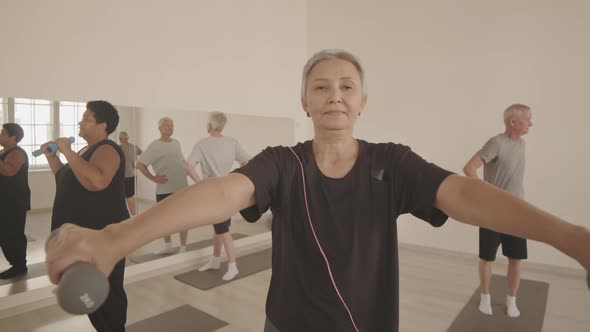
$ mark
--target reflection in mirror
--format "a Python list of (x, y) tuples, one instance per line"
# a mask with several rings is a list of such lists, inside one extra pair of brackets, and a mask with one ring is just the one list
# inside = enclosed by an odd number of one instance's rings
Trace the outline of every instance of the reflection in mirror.
[(5, 121), (3, 120), (7, 119), (6, 115), (5, 114), (7, 111), (7, 99), (5, 98), (0, 97), (0, 123), (4, 123)]
[[(55, 181), (44, 156), (34, 157), (30, 154), (46, 141), (59, 137), (76, 137), (73, 151), (78, 151), (86, 145), (85, 141), (78, 136), (78, 124), (85, 109), (85, 102), (44, 100), (28, 98), (0, 98), (0, 122), (15, 122), (21, 124), (26, 134), (20, 144), (27, 153), (30, 161), (29, 184), (31, 191), (32, 210), (28, 212), (25, 232), (28, 240), (27, 255), (28, 275), (18, 280), (0, 280), (0, 298), (31, 289), (30, 284), (37, 278), (45, 275), (44, 257), (44, 243), (50, 232), (51, 212), (55, 191)], [(187, 158), (196, 142), (208, 136), (207, 129), (208, 112), (183, 110), (156, 109), (147, 107), (116, 106), (120, 117), (118, 128), (108, 137), (119, 144), (119, 132), (126, 131), (129, 137), (129, 142), (144, 150), (155, 140), (159, 138), (158, 120), (166, 115), (174, 120), (173, 138), (179, 141), (184, 158)], [(284, 145), (292, 145), (294, 141), (294, 123), (292, 119), (233, 114), (227, 112), (228, 123), (223, 130), (223, 134), (237, 139), (250, 156), (254, 156), (267, 146)], [(244, 221), (241, 216), (237, 215), (232, 218), (230, 232), (236, 240), (252, 235), (268, 232), (271, 215), (264, 215), (262, 222), (251, 224)], [(155, 184), (137, 171), (135, 195), (139, 214), (155, 204)], [(164, 245), (161, 239), (148, 244), (128, 257), (126, 265), (133, 265), (161, 258), (166, 256), (153, 254)], [(188, 251), (211, 246), (212, 227), (202, 227), (188, 231)], [(10, 266), (3, 255), (0, 258), (0, 270), (5, 270)], [(180, 244), (177, 236), (172, 236), (172, 247), (176, 249)], [(195, 170), (201, 175), (199, 165)], [(189, 178), (189, 184), (194, 183)], [(240, 166), (235, 162), (234, 167)]]
[[(174, 130), (171, 138), (179, 141), (183, 155), (187, 158), (196, 142), (209, 136), (207, 130), (208, 112), (146, 108), (140, 108), (136, 114), (136, 144), (145, 151), (149, 144), (159, 139), (158, 121), (165, 116), (171, 118), (174, 123)], [(244, 115), (227, 113), (227, 123), (222, 134), (237, 139), (250, 156), (254, 156), (268, 146), (277, 145), (292, 145), (294, 140), (294, 121), (290, 119)], [(237, 238), (263, 233), (268, 231), (270, 215), (265, 215), (261, 223), (250, 224), (244, 221), (241, 216), (237, 215), (232, 218), (230, 233)], [(155, 203), (155, 197), (156, 185), (137, 171), (137, 195), (140, 213)], [(210, 245), (210, 241), (213, 234), (213, 227), (204, 227), (199, 229), (190, 230), (188, 236), (188, 248), (199, 248)], [(128, 258), (135, 262), (142, 262), (158, 257), (154, 253), (164, 247), (164, 240), (157, 240), (142, 248)], [(179, 248), (180, 244), (178, 236), (174, 235), (171, 240), (175, 253)], [(201, 176), (200, 164), (196, 166), (197, 173)], [(239, 167), (237, 160), (233, 166)], [(268, 141), (271, 136), (273, 141)], [(225, 253), (221, 253), (224, 258)]]

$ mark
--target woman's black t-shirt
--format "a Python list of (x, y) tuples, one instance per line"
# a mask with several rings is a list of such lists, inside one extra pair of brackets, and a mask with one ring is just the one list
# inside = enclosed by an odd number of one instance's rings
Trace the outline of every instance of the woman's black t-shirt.
[[(442, 225), (448, 217), (433, 206), (438, 186), (451, 173), (425, 161), (406, 146), (392, 143), (374, 144), (359, 140), (359, 152), (356, 162), (347, 175), (340, 179), (329, 178), (322, 174), (314, 159), (311, 140), (292, 147), (303, 165), (309, 210), (316, 236), (330, 264), (335, 282), (354, 319), (359, 331), (399, 331), (399, 286), (398, 253), (396, 220), (399, 215), (411, 213), (437, 227)], [(272, 147), (264, 150), (246, 165), (235, 171), (248, 177), (254, 184), (257, 204), (241, 212), (246, 220), (254, 222), (270, 208), (273, 214), (272, 235), (272, 276), (266, 304), (266, 313), (271, 322), (283, 332), (298, 331), (355, 331), (349, 315), (332, 284), (326, 264), (317, 244), (308, 220), (300, 165), (292, 151), (286, 147)]]

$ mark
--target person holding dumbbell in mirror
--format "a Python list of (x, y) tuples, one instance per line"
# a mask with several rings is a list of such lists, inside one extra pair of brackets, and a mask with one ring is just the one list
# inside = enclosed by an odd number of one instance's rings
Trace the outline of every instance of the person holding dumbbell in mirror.
[[(71, 223), (87, 228), (99, 230), (110, 224), (117, 223), (129, 218), (125, 197), (125, 157), (118, 144), (108, 139), (108, 135), (115, 130), (119, 122), (118, 111), (108, 101), (90, 101), (79, 125), (79, 136), (89, 144), (77, 153), (71, 150), (71, 142), (69, 138), (59, 138), (52, 142), (45, 143), (41, 148), (47, 158), (50, 167), (56, 178), (56, 192), (52, 216), (51, 229), (55, 230), (65, 223)], [(123, 286), (125, 261), (123, 257), (115, 266), (109, 277), (110, 291), (103, 305), (94, 312), (88, 315), (92, 324), (97, 331), (125, 331), (127, 308), (127, 297)], [(57, 155), (47, 147), (55, 143), (68, 162), (64, 165)]]
[(27, 154), (18, 144), (24, 136), (24, 132), (21, 126), (15, 123), (3, 123), (0, 135), (0, 170), (0, 208), (2, 219), (0, 231), (0, 247), (11, 267), (0, 274), (0, 279), (10, 279), (26, 274), (28, 270), (26, 262), (27, 241), (25, 231), (26, 214), (30, 207), (30, 198), (31, 194), (28, 182), (28, 172), (29, 164)]

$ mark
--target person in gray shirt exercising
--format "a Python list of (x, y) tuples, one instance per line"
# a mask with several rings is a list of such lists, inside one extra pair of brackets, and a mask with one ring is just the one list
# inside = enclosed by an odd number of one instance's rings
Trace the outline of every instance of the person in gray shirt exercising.
[[(505, 132), (492, 137), (485, 144), (469, 161), (463, 169), (467, 176), (478, 178), (477, 170), (484, 165), (484, 180), (520, 198), (524, 198), (524, 191), (523, 182), (525, 166), (525, 142), (522, 136), (528, 133), (529, 129), (532, 125), (532, 113), (530, 107), (520, 104), (513, 104), (504, 111)], [(508, 317), (518, 317), (520, 313), (516, 304), (516, 294), (519, 286), (521, 273), (521, 261), (527, 258), (527, 244), (526, 239), (500, 233), (484, 228), (479, 228), (479, 270), (481, 295), (479, 309), (483, 314), (492, 315), (491, 301), (490, 297), (491, 263), (495, 260), (498, 247), (502, 243), (502, 250), (509, 262), (507, 274), (508, 286), (506, 303)]]
[[(152, 142), (142, 154), (140, 155), (136, 164), (137, 169), (149, 179), (156, 184), (156, 201), (159, 202), (176, 192), (188, 186), (188, 182), (183, 167), (184, 163), (184, 159), (179, 141), (171, 137), (174, 131), (174, 127), (173, 120), (167, 116), (159, 120), (158, 125), (161, 137)], [(165, 247), (155, 253), (158, 254), (169, 254), (174, 253), (171, 243), (171, 236), (164, 236)], [(180, 232), (180, 252), (185, 252), (187, 242), (188, 230), (184, 230)], [(151, 165), (155, 173), (155, 175), (150, 172), (148, 168)]]

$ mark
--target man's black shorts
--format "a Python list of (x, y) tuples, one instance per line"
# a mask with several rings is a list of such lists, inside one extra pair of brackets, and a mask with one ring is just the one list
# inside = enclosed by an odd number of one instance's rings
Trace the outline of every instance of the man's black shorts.
[(497, 249), (501, 243), (502, 245), (502, 252), (504, 256), (513, 259), (528, 259), (527, 250), (527, 244), (526, 239), (524, 239), (513, 236), (492, 231), (484, 228), (479, 228), (479, 258), (486, 261), (495, 261)]

